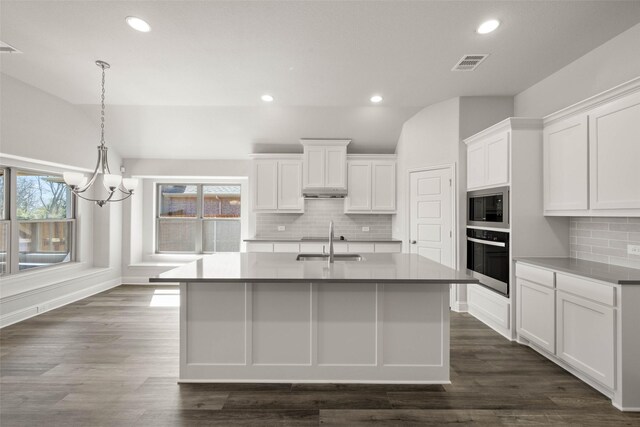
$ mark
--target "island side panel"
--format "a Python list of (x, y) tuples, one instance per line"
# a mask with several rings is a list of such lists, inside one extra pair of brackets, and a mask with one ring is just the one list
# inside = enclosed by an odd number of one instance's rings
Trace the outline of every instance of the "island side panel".
[(181, 382), (357, 382), (380, 383), (449, 383), (449, 343), (448, 284), (403, 284), (300, 282), (258, 283), (188, 283), (181, 286)]

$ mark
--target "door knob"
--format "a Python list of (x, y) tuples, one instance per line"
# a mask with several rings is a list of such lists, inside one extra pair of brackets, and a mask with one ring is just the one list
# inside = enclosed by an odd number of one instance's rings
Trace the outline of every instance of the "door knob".
[(412, 244), (417, 244), (417, 241), (416, 240), (412, 240), (411, 243)]

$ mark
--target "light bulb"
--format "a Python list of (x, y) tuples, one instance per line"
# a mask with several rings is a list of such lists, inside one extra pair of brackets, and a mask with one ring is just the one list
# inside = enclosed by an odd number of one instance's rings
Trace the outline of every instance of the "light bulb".
[(122, 184), (124, 188), (130, 191), (134, 191), (137, 188), (138, 184), (138, 179), (134, 178), (125, 178), (122, 180)]
[(500, 25), (500, 21), (496, 20), (497, 19), (493, 19), (483, 22), (477, 29), (477, 33), (480, 34), (487, 34), (492, 32), (497, 29)]
[(66, 184), (71, 187), (78, 187), (85, 184), (82, 182), (86, 183), (86, 178), (82, 173), (74, 172), (64, 172), (63, 174), (63, 178)]
[(374, 103), (380, 103), (383, 99), (383, 97), (379, 95), (373, 95), (370, 99), (371, 102)]
[(122, 178), (120, 175), (112, 174), (104, 174), (103, 178), (103, 182), (104, 186), (110, 190), (117, 188), (120, 184)]
[(140, 18), (132, 16), (128, 16), (127, 18), (126, 16), (126, 23), (132, 28), (138, 31), (143, 32), (149, 32), (151, 29), (150, 25), (145, 21)]

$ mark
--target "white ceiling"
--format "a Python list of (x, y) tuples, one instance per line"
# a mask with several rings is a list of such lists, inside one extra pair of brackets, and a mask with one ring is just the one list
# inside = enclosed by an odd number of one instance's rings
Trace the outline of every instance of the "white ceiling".
[[(75, 104), (97, 104), (100, 70), (92, 63), (99, 58), (112, 64), (107, 76), (107, 121), (112, 139), (107, 140), (125, 157), (238, 157), (263, 146), (293, 146), (302, 137), (353, 138), (353, 150), (361, 152), (393, 152), (403, 122), (421, 107), (456, 96), (515, 95), (640, 21), (640, 1), (343, 1), (279, 1), (1, 1), (0, 39), (25, 53), (1, 56), (0, 71)], [(449, 69), (466, 53), (491, 53), (490, 57), (473, 73), (453, 73)], [(496, 17), (504, 23), (496, 32), (486, 36), (476, 35), (475, 28), (483, 20)], [(123, 20), (130, 14), (149, 21), (153, 31), (145, 34), (131, 30)], [(375, 92), (385, 96), (382, 105), (372, 106), (367, 99)], [(259, 95), (269, 92), (277, 99), (272, 105), (263, 105)], [(176, 145), (190, 149), (176, 152)]]

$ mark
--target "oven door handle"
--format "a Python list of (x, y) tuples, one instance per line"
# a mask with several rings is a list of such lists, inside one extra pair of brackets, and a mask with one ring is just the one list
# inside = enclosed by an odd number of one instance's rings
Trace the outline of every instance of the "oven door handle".
[(494, 246), (502, 247), (506, 247), (506, 243), (502, 242), (489, 241), (485, 240), (468, 237), (467, 236), (467, 240), (476, 243), (489, 245)]

